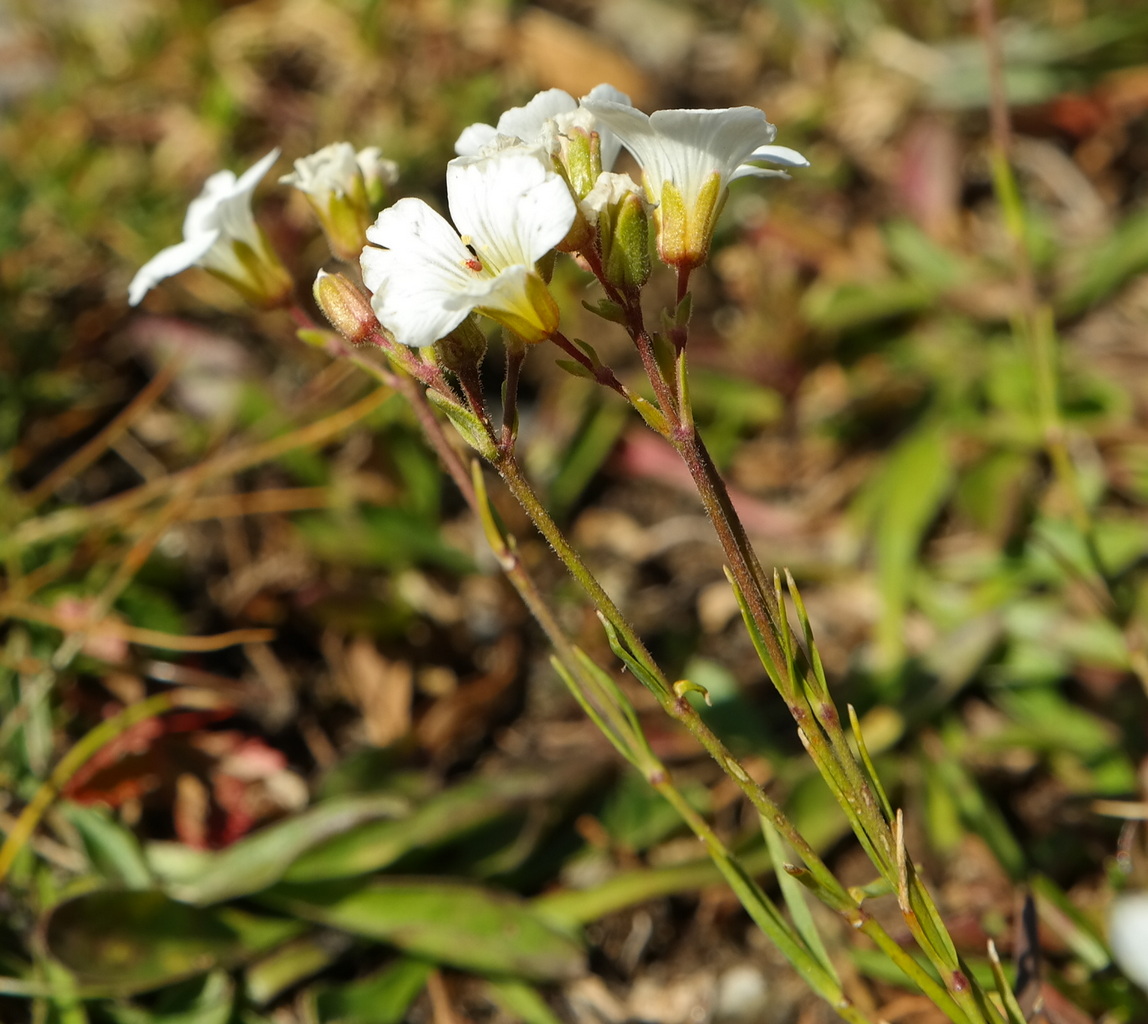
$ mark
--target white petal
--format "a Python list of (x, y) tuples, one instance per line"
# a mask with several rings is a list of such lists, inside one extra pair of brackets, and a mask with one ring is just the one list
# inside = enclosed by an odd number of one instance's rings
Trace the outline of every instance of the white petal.
[(642, 190), (628, 174), (621, 174), (603, 171), (598, 177), (594, 186), (582, 201), (580, 205), (584, 214), (593, 222), (607, 206), (619, 203), (629, 193), (645, 196)]
[(337, 142), (326, 146), (314, 153), (296, 160), (292, 172), (279, 178), (280, 183), (287, 184), (318, 199), (324, 199), (331, 194), (344, 195), (351, 191), (360, 172), (354, 148), (349, 142)]
[(503, 271), (493, 278), (480, 282), (476, 282), (471, 294), (472, 307), (482, 307), (489, 310), (499, 310), (511, 313), (529, 322), (538, 319), (528, 296), (527, 278), (537, 275), (533, 267), (515, 266)]
[[(592, 112), (598, 121), (614, 134), (636, 159), (651, 190), (651, 199), (657, 201), (661, 185), (667, 180), (677, 180), (675, 147), (662, 138), (651, 123), (649, 116), (629, 105), (606, 101), (587, 99), (582, 105)], [(603, 170), (607, 166), (603, 159)]]
[(631, 145), (641, 148), (649, 143), (645, 140), (652, 139), (656, 136), (648, 115), (629, 104), (600, 99), (591, 95), (583, 99), (582, 106), (619, 135), (626, 146), (641, 161), (640, 153)]
[(148, 291), (161, 281), (198, 264), (219, 238), (219, 232), (203, 232), (193, 238), (163, 249), (143, 265), (135, 274), (129, 286), (129, 303), (133, 306), (138, 305)]
[(660, 110), (649, 116), (633, 108), (615, 102), (587, 100), (584, 105), (614, 131), (638, 161), (655, 199), (665, 181), (673, 181), (685, 196), (695, 193), (715, 171), (727, 180), (750, 155), (771, 143), (777, 132), (759, 109), (752, 107), (688, 110)]
[(388, 186), (396, 183), (399, 177), (399, 168), (397, 162), (382, 157), (380, 147), (366, 147), (356, 154), (355, 160), (361, 174), (366, 182), (379, 181)]
[(488, 157), (456, 158), (447, 165), (448, 199), (452, 218), (459, 231), (470, 238), (481, 260), (496, 272), (518, 264), (530, 267), (564, 238), (574, 221), (576, 208), (566, 183), (533, 150), (509, 149)]
[(218, 207), (231, 196), (235, 189), (237, 181), (235, 174), (229, 170), (221, 170), (211, 175), (205, 182), (199, 195), (189, 203), (183, 226), (184, 239), (191, 239), (197, 235), (220, 229), (215, 223)]
[[(622, 144), (616, 133), (603, 123), (596, 123), (595, 126), (599, 134), (601, 164), (603, 171), (611, 171), (616, 163)], [(632, 106), (631, 97), (611, 85), (604, 83), (594, 87), (581, 101), (584, 110), (586, 102), (605, 101), (624, 106)]]
[(625, 106), (633, 106), (630, 96), (608, 83), (601, 83), (593, 88), (586, 96), (582, 97), (582, 101), (604, 101), (616, 103)]
[(402, 252), (412, 263), (440, 265), (444, 267), (459, 268), (458, 273), (462, 276), (465, 263), (473, 256), (460, 241), (457, 233), (444, 218), (421, 199), (404, 198), (381, 212), (375, 222), (366, 232), (367, 239), (376, 245)]
[(746, 161), (762, 161), (789, 167), (810, 167), (809, 161), (799, 152), (788, 147), (773, 145), (762, 147), (755, 151), (748, 157)]
[(474, 259), (451, 226), (422, 200), (406, 197), (382, 212), (367, 233), (368, 240), (386, 249), (365, 248), (360, 260), (365, 284), (372, 293), (372, 305), (381, 323), (391, 331), (399, 342), (414, 347), (428, 346), (443, 337), (463, 320), (474, 304), (468, 298), (474, 279), (480, 275), (467, 264)]
[(569, 93), (559, 89), (552, 89), (537, 93), (525, 106), (513, 108), (507, 111), (499, 118), (497, 129), (500, 134), (516, 137), (527, 143), (535, 143), (540, 142), (545, 122), (559, 114), (571, 112), (577, 108), (577, 103)]
[(240, 176), (236, 184), (236, 193), (250, 195), (265, 176), (280, 156), (280, 150), (277, 146), (268, 153)]
[(258, 251), (263, 245), (251, 211), (251, 197), (256, 187), (279, 156), (279, 150), (275, 148), (238, 178), (230, 171), (220, 171), (208, 178), (199, 197), (190, 204), (184, 224), (184, 239), (189, 239), (201, 232), (217, 229), (226, 237), (243, 241)]
[(494, 126), (483, 123), (474, 123), (463, 130), (455, 144), (455, 153), (461, 156), (476, 156), (486, 147), (494, 142), (498, 135), (498, 131)]
[(764, 113), (756, 107), (743, 106), (716, 110), (662, 110), (654, 112), (650, 118), (651, 127), (668, 141), (691, 152), (694, 160), (705, 159), (707, 175), (716, 169), (725, 179), (754, 152), (773, 142), (777, 129), (766, 120)]
[(465, 319), (474, 304), (465, 287), (460, 287), (460, 282), (426, 267), (412, 263), (406, 252), (367, 247), (360, 258), (365, 282), (372, 291), (371, 304), (381, 324), (388, 329), (399, 343), (413, 347), (429, 346), (447, 335)]
[(1123, 972), (1143, 989), (1148, 990), (1148, 892), (1133, 892), (1119, 895), (1113, 903), (1109, 913), (1109, 940), (1114, 959)]

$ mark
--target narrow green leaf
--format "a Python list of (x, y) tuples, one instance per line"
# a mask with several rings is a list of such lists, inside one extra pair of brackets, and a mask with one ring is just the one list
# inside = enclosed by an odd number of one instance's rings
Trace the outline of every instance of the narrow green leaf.
[(92, 892), (58, 905), (49, 914), (43, 926), (43, 942), (48, 955), (70, 972), (85, 993), (98, 992), (114, 995), (126, 995), (166, 985), (223, 966), (229, 966), (258, 951), (259, 942), (273, 938), (272, 932), (244, 931), (241, 921), (175, 900), (158, 891), (117, 891)]
[(762, 816), (760, 820), (763, 834), (773, 862), (775, 874), (785, 903), (796, 928), (812, 955), (835, 981), (840, 985), (840, 978), (829, 956), (812, 916), (807, 900), (806, 887), (784, 868), (789, 859), (783, 839), (769, 821)]
[(96, 869), (109, 881), (131, 889), (146, 889), (153, 885), (154, 879), (136, 836), (125, 828), (102, 807), (90, 807), (63, 801), (57, 809), (80, 834), (88, 857)]
[(1009, 1024), (1027, 1024), (1028, 1019), (1022, 1010), (1013, 992), (1011, 983), (1006, 976), (994, 943), (990, 938), (988, 945), (989, 962), (997, 993)]
[(729, 569), (725, 568), (725, 574), (732, 589), (741, 612), (744, 624), (761, 664), (778, 692), (784, 695), (789, 692), (788, 682), (782, 675), (779, 667), (774, 662), (762, 634), (755, 623), (750, 609), (742, 591)]
[(593, 380), (595, 375), (591, 369), (574, 360), (566, 359), (555, 359), (555, 364), (571, 375), (579, 378)]
[(582, 302), (583, 307), (593, 314), (607, 321), (624, 325), (626, 321), (625, 313), (621, 306), (607, 299), (601, 299), (594, 305), (584, 299)]
[(525, 1024), (563, 1024), (562, 1020), (554, 1013), (535, 987), (520, 981), (509, 979), (495, 979), (487, 982), (487, 988), (493, 1000), (497, 1004), (513, 1018)]
[(464, 440), (487, 461), (492, 461), (497, 454), (493, 441), (481, 421), (474, 413), (432, 389), (428, 389), (426, 393), (430, 403), (443, 412)]
[(434, 965), (430, 962), (403, 957), (375, 975), (348, 984), (325, 986), (316, 990), (312, 995), (317, 1021), (345, 1024), (399, 1024), (407, 1018), (407, 1011), (425, 986)]
[(280, 880), (301, 857), (333, 837), (341, 836), (365, 823), (378, 823), (380, 819), (394, 819), (410, 811), (407, 802), (391, 795), (373, 795), (334, 798), (255, 832), (219, 852), (202, 859), (202, 870), (194, 876), (170, 881), (168, 890), (178, 899), (199, 905), (209, 905), (260, 891)]
[(430, 850), (465, 838), (470, 832), (510, 815), (523, 814), (532, 804), (551, 803), (589, 783), (601, 770), (600, 765), (586, 764), (556, 777), (547, 777), (535, 771), (475, 778), (422, 801), (409, 816), (401, 820), (369, 820), (340, 833), (328, 834), (296, 858), (285, 870), (283, 880), (294, 883), (315, 882), (350, 877), (380, 870), (414, 850)]
[(228, 1024), (234, 1011), (235, 997), (235, 985), (226, 971), (216, 969), (204, 977), (168, 988), (154, 1004), (145, 1008), (122, 1000), (109, 1009), (118, 1024)]
[(887, 820), (893, 820), (895, 816), (891, 802), (882, 784), (868, 749), (855, 708), (850, 704), (848, 708), (849, 719), (859, 755), (871, 785), (881, 805), (884, 814)]
[(348, 936), (316, 929), (315, 931), (288, 942), (248, 966), (244, 973), (246, 995), (255, 1005), (264, 1006), (284, 992), (327, 968), (351, 947), (352, 939)]
[(581, 945), (519, 898), (465, 883), (434, 880), (398, 879), (353, 886), (338, 883), (312, 886), (281, 886), (263, 895), (259, 901), (299, 917), (360, 936), (385, 942), (413, 955), (480, 974), (508, 975), (542, 981), (558, 981), (578, 976), (585, 969)]
[(647, 689), (656, 694), (665, 693), (665, 688), (658, 679), (657, 670), (638, 658), (625, 644), (613, 625), (601, 615), (598, 616), (607, 634), (608, 641), (612, 650), (619, 659), (623, 661), (635, 676)]
[(1078, 908), (1052, 879), (1042, 874), (1036, 874), (1030, 878), (1030, 885), (1036, 901), (1039, 915), (1052, 930), (1092, 972), (1104, 971), (1113, 962), (1102, 935), (1092, 920)]

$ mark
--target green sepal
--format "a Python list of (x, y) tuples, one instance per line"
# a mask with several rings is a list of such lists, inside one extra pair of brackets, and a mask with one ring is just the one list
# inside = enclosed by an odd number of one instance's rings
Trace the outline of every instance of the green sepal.
[(474, 413), (432, 389), (428, 389), (426, 393), (430, 403), (445, 413), (452, 424), (465, 441), (486, 460), (493, 461), (497, 454), (495, 445), (482, 422)]
[(659, 679), (655, 667), (647, 664), (626, 646), (614, 625), (599, 612), (598, 617), (606, 632), (609, 645), (614, 653), (630, 670), (641, 683), (654, 694), (665, 694), (665, 688)]
[(606, 299), (600, 299), (595, 305), (583, 299), (582, 304), (590, 313), (598, 316), (607, 321), (625, 325), (626, 321), (625, 312), (619, 304)]
[(675, 326), (682, 328), (687, 327), (690, 321), (692, 310), (692, 292), (687, 291), (678, 304), (673, 315), (673, 322)]
[(591, 380), (595, 379), (593, 371), (582, 364), (574, 360), (556, 359), (555, 364), (573, 376)]
[(687, 679), (683, 679), (673, 683), (673, 690), (676, 696), (680, 698), (684, 696), (688, 693), (697, 693), (703, 698), (707, 706), (713, 707), (712, 700), (708, 690), (700, 684)]
[(668, 421), (660, 409), (646, 399), (636, 394), (631, 394), (629, 398), (631, 405), (636, 409), (648, 426), (664, 437), (670, 437), (670, 429)]

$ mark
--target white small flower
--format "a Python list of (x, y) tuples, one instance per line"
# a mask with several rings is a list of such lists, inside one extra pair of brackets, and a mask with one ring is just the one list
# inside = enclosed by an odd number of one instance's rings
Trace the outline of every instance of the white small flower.
[(1148, 892), (1132, 891), (1117, 896), (1110, 908), (1108, 921), (1109, 943), (1114, 959), (1124, 974), (1142, 988), (1148, 991)]
[(660, 110), (648, 116), (629, 105), (588, 98), (584, 106), (594, 114), (599, 123), (612, 129), (641, 165), (647, 195), (658, 207), (654, 214), (658, 223), (659, 252), (664, 262), (687, 270), (701, 264), (706, 259), (715, 221), (730, 181), (747, 175), (766, 176), (784, 173), (758, 166), (759, 161), (789, 167), (809, 166), (803, 155), (786, 147), (772, 145), (777, 130), (757, 107), (688, 110)]
[(279, 178), (280, 183), (291, 185), (303, 192), (318, 199), (324, 199), (327, 195), (348, 196), (365, 189), (367, 183), (377, 181), (385, 185), (395, 184), (398, 177), (398, 168), (394, 161), (383, 159), (379, 147), (368, 147), (356, 152), (348, 141), (331, 144), (308, 156), (295, 160), (293, 172)]
[(281, 183), (291, 185), (304, 194), (317, 216), (334, 254), (344, 260), (355, 260), (363, 244), (363, 235), (383, 197), (385, 187), (397, 181), (398, 167), (393, 161), (383, 159), (377, 147), (365, 148), (357, 153), (349, 142), (339, 142), (327, 146), (315, 153), (295, 161), (293, 172), (280, 178)]
[(450, 213), (462, 237), (421, 199), (403, 199), (381, 213), (366, 235), (378, 248), (368, 246), (360, 256), (364, 281), (372, 295), (372, 305), (380, 321), (400, 343), (415, 347), (428, 346), (445, 337), (475, 309), (496, 320), (530, 343), (548, 338), (558, 326), (558, 309), (534, 264), (564, 238), (575, 217), (575, 205), (564, 182), (539, 152), (517, 146), (488, 156), (456, 158), (447, 165), (447, 190)]
[(219, 171), (207, 179), (199, 196), (189, 204), (183, 227), (184, 241), (162, 250), (138, 270), (129, 287), (129, 303), (136, 306), (148, 291), (161, 281), (194, 266), (201, 266), (228, 282), (250, 301), (262, 306), (273, 306), (283, 301), (290, 291), (291, 279), (255, 222), (251, 207), (252, 193), (279, 156), (279, 149), (274, 149), (238, 178), (229, 170)]
[(564, 90), (552, 89), (537, 93), (525, 106), (512, 108), (502, 114), (496, 126), (477, 122), (464, 129), (454, 147), (460, 156), (488, 154), (504, 140), (515, 140), (521, 143), (540, 146), (549, 153), (569, 182), (577, 198), (583, 198), (596, 182), (599, 172), (612, 170), (622, 144), (611, 130), (598, 122), (584, 104), (591, 101), (602, 101), (630, 105), (630, 98), (612, 86), (600, 83), (578, 102)]

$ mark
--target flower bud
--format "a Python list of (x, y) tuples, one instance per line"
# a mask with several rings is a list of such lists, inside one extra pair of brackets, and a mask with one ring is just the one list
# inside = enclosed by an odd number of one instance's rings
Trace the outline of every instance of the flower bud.
[(587, 218), (580, 204), (592, 190), (602, 171), (600, 137), (588, 112), (579, 109), (558, 116), (547, 122), (542, 131), (543, 147), (549, 152), (555, 168), (566, 182), (579, 208), (572, 226), (567, 236), (557, 247), (563, 252), (579, 252), (591, 243), (594, 233), (593, 217)]
[(379, 324), (367, 296), (347, 278), (340, 274), (332, 274), (320, 269), (313, 287), (313, 294), (317, 305), (334, 328), (352, 345), (368, 344), (379, 329)]
[(626, 174), (602, 173), (593, 189), (582, 204), (591, 223), (597, 223), (596, 244), (604, 280), (623, 293), (634, 295), (644, 286), (650, 275), (649, 230), (649, 205), (638, 185)]
[(398, 166), (394, 161), (383, 158), (379, 147), (367, 147), (356, 153), (356, 159), (364, 184), (368, 202), (373, 209), (381, 207), (386, 197), (387, 189), (398, 181)]
[(585, 110), (580, 109), (561, 115), (548, 122), (543, 133), (543, 143), (550, 152), (557, 168), (566, 180), (577, 200), (583, 200), (592, 189), (603, 169), (601, 155), (601, 142), (599, 134), (595, 129), (592, 116)]

